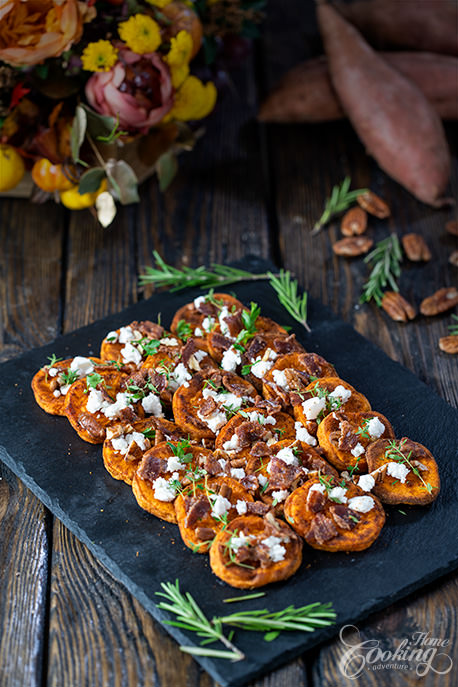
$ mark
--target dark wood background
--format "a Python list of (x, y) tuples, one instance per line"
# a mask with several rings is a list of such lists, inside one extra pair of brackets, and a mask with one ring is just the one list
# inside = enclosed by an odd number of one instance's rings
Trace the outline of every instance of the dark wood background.
[[(194, 265), (231, 261), (251, 252), (293, 270), (303, 286), (393, 358), (409, 368), (453, 405), (458, 406), (457, 358), (438, 351), (438, 337), (446, 335), (450, 317), (420, 318), (406, 326), (394, 323), (373, 305), (358, 306), (358, 298), (368, 270), (361, 259), (337, 259), (330, 248), (340, 235), (337, 222), (314, 238), (309, 233), (333, 184), (351, 174), (354, 186), (369, 186), (385, 198), (393, 210), (388, 221), (371, 221), (369, 233), (377, 241), (394, 230), (400, 235), (414, 230), (424, 236), (434, 256), (425, 266), (405, 264), (401, 280), (402, 293), (415, 304), (441, 286), (457, 284), (457, 270), (446, 262), (457, 242), (443, 228), (456, 211), (424, 207), (385, 176), (367, 156), (347, 122), (309, 126), (259, 126), (255, 120), (259, 100), (288, 67), (320, 50), (310, 4), (270, 2), (263, 37), (245, 66), (233, 74), (233, 86), (207, 124), (207, 132), (192, 154), (181, 157), (179, 175), (165, 195), (160, 193), (154, 178), (142, 186), (140, 204), (122, 209), (110, 229), (102, 230), (87, 212), (71, 213), (56, 205), (33, 206), (24, 200), (0, 200), (1, 330), (1, 360), (9, 358), (148, 296), (151, 291), (138, 289), (137, 278), (156, 248), (169, 263)], [(55, 517), (7, 470), (0, 467), (0, 687), (211, 687), (214, 683), (191, 658), (182, 654), (165, 632)], [(458, 666), (457, 618), (458, 576), (451, 575), (371, 618), (359, 627), (364, 639), (378, 639), (382, 647), (391, 649), (418, 630), (451, 640), (447, 652)], [(338, 687), (350, 684), (437, 687), (456, 685), (455, 670), (443, 677), (431, 671), (423, 678), (401, 671), (366, 671), (354, 682), (343, 677), (337, 669), (342, 647), (336, 639), (256, 682), (256, 687)], [(454, 158), (454, 170), (451, 190), (456, 198), (457, 131), (452, 125), (446, 128)]]

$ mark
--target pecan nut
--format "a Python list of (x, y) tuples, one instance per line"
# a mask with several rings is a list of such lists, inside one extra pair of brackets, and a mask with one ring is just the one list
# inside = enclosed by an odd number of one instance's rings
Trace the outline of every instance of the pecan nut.
[(390, 216), (391, 212), (389, 207), (385, 201), (371, 191), (367, 191), (358, 196), (357, 199), (358, 205), (370, 214), (382, 219)]
[(404, 250), (408, 259), (412, 261), (429, 261), (432, 256), (430, 251), (424, 239), (421, 235), (414, 233), (410, 233), (403, 236), (401, 239)]
[(333, 250), (336, 255), (349, 257), (353, 257), (365, 254), (369, 251), (373, 244), (373, 240), (364, 236), (353, 236), (337, 241), (333, 246)]
[(367, 227), (367, 212), (360, 207), (354, 207), (347, 211), (343, 217), (341, 223), (341, 231), (344, 236), (350, 237), (363, 234)]
[(416, 316), (416, 312), (413, 306), (407, 301), (397, 292), (392, 291), (388, 291), (384, 294), (381, 305), (393, 321), (402, 322), (406, 322), (413, 319)]
[(445, 224), (445, 228), (448, 233), (455, 236), (458, 236), (458, 220), (450, 220)]
[(458, 289), (454, 287), (447, 287), (438, 290), (432, 295), (423, 300), (420, 306), (421, 313), (426, 316), (433, 316), (451, 309), (458, 304)]
[(455, 251), (450, 254), (448, 262), (453, 265), (457, 267), (458, 267), (458, 250)]
[(451, 335), (443, 337), (439, 339), (439, 348), (446, 353), (453, 354), (458, 354), (458, 335), (454, 334), (456, 335)]

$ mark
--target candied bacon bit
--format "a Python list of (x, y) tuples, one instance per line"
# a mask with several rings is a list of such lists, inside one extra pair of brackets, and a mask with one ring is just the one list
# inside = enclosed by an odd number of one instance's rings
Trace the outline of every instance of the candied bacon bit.
[(240, 310), (235, 313), (225, 317), (224, 320), (228, 327), (230, 332), (231, 336), (235, 336), (243, 329), (242, 316)]
[(255, 409), (265, 411), (266, 415), (274, 416), (281, 412), (281, 405), (278, 401), (270, 399), (264, 399), (259, 396), (257, 396), (254, 403)]
[(98, 439), (103, 439), (105, 436), (105, 430), (101, 424), (88, 412), (82, 412), (78, 417), (78, 422), (93, 438)]
[(256, 515), (263, 516), (267, 514), (270, 508), (270, 506), (262, 502), (258, 501), (252, 502), (247, 502), (247, 513), (251, 513)]
[(138, 420), (139, 418), (132, 408), (128, 407), (124, 408), (119, 411), (119, 419), (123, 422), (134, 422)]
[(313, 490), (308, 492), (307, 502), (307, 506), (310, 511), (314, 513), (317, 513), (322, 510), (326, 502), (326, 496), (317, 490)]
[(297, 342), (295, 334), (290, 334), (292, 335), (275, 338), (273, 342), (273, 347), (276, 352), (282, 354), (286, 354), (297, 351), (303, 351), (302, 345)]
[(209, 397), (203, 401), (199, 408), (199, 412), (203, 417), (209, 416), (213, 414), (217, 408), (217, 405), (215, 401), (212, 397)]
[(198, 349), (193, 338), (190, 338), (185, 345), (182, 350), (181, 354), (182, 362), (187, 366), (191, 357)]
[(332, 504), (329, 509), (332, 517), (337, 525), (343, 529), (350, 530), (354, 528), (357, 523), (351, 518), (346, 505), (342, 504)]
[(249, 395), (253, 391), (253, 387), (247, 382), (242, 379), (233, 373), (227, 373), (222, 375), (222, 383), (225, 388), (226, 389), (237, 396), (242, 397), (240, 396)]
[(217, 306), (210, 302), (206, 301), (200, 303), (196, 310), (201, 313), (207, 316), (217, 317), (219, 312)]
[(204, 541), (210, 541), (214, 538), (215, 534), (215, 532), (212, 528), (206, 527), (198, 527), (195, 532), (196, 535), (199, 540)]
[(258, 487), (258, 481), (256, 476), (254, 475), (247, 475), (239, 480), (240, 484), (246, 489), (255, 491)]
[(145, 337), (153, 339), (159, 339), (163, 336), (165, 329), (160, 325), (147, 320), (140, 322), (132, 322), (131, 326), (133, 330), (137, 330)]
[(269, 446), (265, 442), (261, 441), (257, 441), (252, 447), (250, 452), (253, 457), (265, 457), (271, 455), (271, 450)]
[(230, 499), (232, 495), (232, 488), (226, 484), (224, 483), (223, 483), (220, 488), (220, 492), (219, 492), (221, 496), (229, 500), (231, 500)]
[(162, 474), (166, 471), (167, 465), (167, 461), (159, 457), (152, 455), (150, 455), (143, 461), (137, 473), (140, 479), (148, 481), (152, 483)]
[(270, 435), (270, 431), (263, 426), (256, 422), (245, 421), (236, 428), (235, 433), (238, 438), (239, 447), (243, 448), (249, 446), (255, 442), (263, 439)]
[(217, 459), (212, 456), (206, 456), (203, 462), (202, 466), (207, 472), (211, 476), (220, 474), (222, 470), (221, 466)]
[(331, 519), (321, 513), (317, 513), (311, 523), (308, 535), (314, 538), (316, 542), (320, 545), (333, 538), (338, 535), (338, 531)]
[(187, 515), (185, 521), (185, 526), (191, 528), (195, 525), (197, 521), (203, 518), (211, 512), (211, 505), (208, 499), (204, 496), (198, 496), (200, 497), (190, 499), (189, 509), (187, 508), (187, 504), (185, 500), (185, 508), (187, 511)]
[(271, 459), (270, 470), (269, 491), (276, 489), (288, 489), (298, 477), (302, 476), (303, 472), (301, 467), (294, 465), (289, 465), (275, 456)]
[(213, 348), (224, 351), (228, 350), (232, 345), (232, 341), (228, 338), (217, 332), (213, 332), (211, 339), (211, 344)]
[(255, 359), (266, 347), (267, 344), (265, 339), (257, 334), (250, 342), (247, 349), (245, 354), (250, 361)]
[(340, 423), (340, 438), (338, 444), (338, 448), (343, 451), (352, 451), (359, 442), (359, 437), (353, 432), (353, 428), (352, 424), (345, 420)]

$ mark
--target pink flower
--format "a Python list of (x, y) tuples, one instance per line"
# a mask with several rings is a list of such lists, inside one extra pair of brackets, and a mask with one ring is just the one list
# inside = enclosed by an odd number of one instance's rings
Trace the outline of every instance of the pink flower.
[(110, 71), (93, 73), (86, 85), (86, 96), (89, 103), (98, 113), (115, 117), (118, 116), (121, 127), (129, 129), (137, 129), (142, 133), (146, 133), (149, 128), (159, 123), (172, 107), (173, 101), (173, 90), (168, 66), (162, 61), (157, 53), (151, 53), (139, 55), (125, 48), (121, 48), (119, 52), (119, 60)]

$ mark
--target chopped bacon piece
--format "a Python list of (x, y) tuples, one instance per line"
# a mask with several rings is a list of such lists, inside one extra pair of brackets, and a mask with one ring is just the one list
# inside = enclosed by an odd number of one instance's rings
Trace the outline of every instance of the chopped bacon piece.
[(247, 512), (257, 515), (262, 516), (266, 515), (270, 508), (270, 506), (262, 502), (258, 501), (252, 502), (247, 502)]
[(317, 490), (308, 491), (307, 504), (308, 509), (314, 513), (317, 513), (322, 510), (326, 502), (326, 496)]
[(196, 499), (192, 498), (185, 498), (185, 507), (187, 514), (185, 521), (185, 526), (191, 528), (195, 525), (197, 521), (209, 514), (211, 510), (211, 505), (208, 499), (204, 496), (200, 496)]
[(166, 471), (167, 465), (167, 461), (161, 458), (154, 456), (148, 456), (147, 460), (144, 461), (138, 471), (138, 475), (141, 479), (149, 481), (152, 483), (162, 474)]
[(338, 531), (331, 519), (321, 513), (317, 513), (317, 514), (312, 521), (309, 531), (309, 536), (313, 537), (320, 546), (322, 544), (338, 535)]
[(78, 417), (78, 422), (90, 435), (96, 439), (103, 439), (105, 436), (105, 432), (104, 428), (100, 424), (91, 414), (87, 412), (82, 412)]
[(214, 538), (215, 534), (215, 532), (212, 528), (204, 527), (198, 527), (195, 532), (198, 539), (202, 541), (210, 541)]
[(337, 526), (343, 529), (350, 530), (354, 528), (357, 523), (351, 518), (346, 505), (342, 504), (332, 504), (329, 509), (331, 513), (333, 519)]

